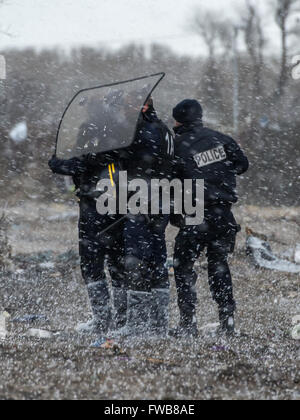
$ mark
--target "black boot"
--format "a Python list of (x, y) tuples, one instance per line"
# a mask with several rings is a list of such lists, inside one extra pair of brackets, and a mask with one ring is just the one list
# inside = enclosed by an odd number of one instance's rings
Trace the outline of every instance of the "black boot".
[(151, 332), (155, 335), (162, 336), (168, 336), (169, 313), (170, 289), (153, 289), (152, 292), (151, 304), (150, 327)]
[(108, 290), (106, 280), (100, 280), (100, 281), (91, 283), (87, 285), (90, 303), (93, 315), (93, 319), (85, 324), (79, 324), (77, 327), (77, 332), (85, 334), (97, 334), (103, 336), (107, 334), (111, 321), (110, 299)]
[(124, 288), (119, 288), (113, 287), (112, 290), (113, 299), (114, 311), (114, 315), (113, 319), (112, 328), (117, 331), (120, 330), (125, 327), (127, 320), (127, 290)]
[(137, 336), (149, 335), (150, 322), (151, 302), (152, 293), (151, 295), (151, 286), (149, 278), (149, 274), (147, 264), (140, 260), (132, 256), (127, 256), (125, 265), (128, 281), (129, 289), (127, 293), (127, 320), (126, 329), (128, 335)]
[(127, 334), (134, 336), (141, 336), (149, 334), (150, 322), (150, 316), (151, 302), (152, 294), (148, 292), (142, 292), (129, 290), (128, 293), (127, 323), (126, 325), (127, 329)]
[(219, 331), (221, 332), (219, 333), (224, 333), (229, 336), (230, 336), (234, 335), (235, 331), (235, 317), (234, 319), (235, 308), (232, 306), (228, 306), (230, 307), (220, 308), (219, 313), (220, 327)]
[(169, 334), (171, 337), (178, 338), (198, 338), (199, 334), (198, 328), (197, 327), (197, 323), (196, 316), (190, 315), (181, 315), (181, 317), (180, 322), (178, 327), (169, 330)]

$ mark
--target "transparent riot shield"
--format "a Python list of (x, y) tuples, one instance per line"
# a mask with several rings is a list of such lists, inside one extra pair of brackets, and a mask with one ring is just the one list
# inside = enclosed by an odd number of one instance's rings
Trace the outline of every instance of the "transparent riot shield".
[(137, 79), (112, 84), (83, 90), (77, 93), (68, 106), (61, 120), (57, 135), (56, 150), (56, 156), (61, 159), (69, 159), (75, 157), (79, 157), (91, 153), (97, 154), (124, 148), (128, 147), (133, 143), (140, 114), (142, 108), (154, 90), (166, 74), (160, 73), (154, 75), (142, 77)]

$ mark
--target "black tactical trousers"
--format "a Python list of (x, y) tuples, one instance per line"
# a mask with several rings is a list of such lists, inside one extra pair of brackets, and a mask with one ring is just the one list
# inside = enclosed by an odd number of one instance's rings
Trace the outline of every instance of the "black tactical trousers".
[[(81, 269), (83, 278), (87, 286), (88, 293), (94, 321), (99, 331), (106, 334), (113, 320), (115, 328), (121, 328), (126, 323), (127, 297), (127, 286), (125, 282), (124, 265), (124, 250), (123, 229), (122, 224), (116, 228), (110, 229), (107, 233), (103, 234), (101, 232), (113, 223), (112, 218), (99, 215), (96, 210), (95, 201), (88, 199), (81, 199), (80, 208), (79, 233), (79, 251), (81, 259)], [(107, 279), (105, 273), (105, 265), (106, 261), (112, 279), (113, 295), (111, 300)], [(112, 312), (113, 306), (115, 310), (113, 319), (112, 316)]]
[(112, 281), (112, 286), (117, 288), (126, 287), (124, 283), (124, 253), (123, 224), (121, 223), (116, 227), (107, 231), (104, 235), (100, 232), (115, 221), (105, 216), (101, 216), (97, 213), (94, 202), (92, 203), (87, 200), (81, 202), (80, 209), (79, 232), (79, 251), (81, 259), (81, 265), (82, 275), (87, 285), (94, 282), (98, 282), (105, 279), (105, 262), (106, 260)]
[(125, 221), (124, 236), (126, 261), (126, 265), (128, 273), (129, 283), (129, 289), (144, 292), (151, 292), (152, 289), (169, 289), (169, 285), (168, 270), (166, 266), (167, 258), (167, 251), (165, 235), (165, 231), (169, 221), (169, 216), (159, 216), (150, 222), (144, 215), (130, 217)]
[(196, 313), (197, 294), (196, 290), (197, 274), (194, 269), (195, 262), (207, 248), (208, 270), (208, 275), (210, 288), (213, 298), (220, 308), (228, 308), (234, 311), (235, 307), (235, 303), (233, 295), (233, 290), (232, 279), (228, 263), (228, 255), (234, 251), (236, 236), (236, 230), (230, 229), (226, 232), (202, 232), (196, 228), (181, 228), (181, 229), (176, 239), (174, 261), (175, 277), (178, 296), (178, 303), (182, 320), (183, 319), (191, 320)]

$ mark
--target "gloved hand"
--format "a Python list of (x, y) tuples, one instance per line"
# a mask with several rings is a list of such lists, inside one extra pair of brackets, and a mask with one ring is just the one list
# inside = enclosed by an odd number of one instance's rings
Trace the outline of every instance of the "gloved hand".
[(55, 156), (57, 155), (53, 155), (51, 159), (49, 160), (48, 164), (51, 170), (54, 172), (58, 165), (60, 160)]
[(49, 162), (48, 161), (49, 166), (53, 173), (54, 173), (66, 176), (74, 176), (78, 175), (82, 173), (86, 170), (86, 166), (82, 160), (78, 158), (74, 158), (67, 160), (58, 159), (57, 157), (53, 155)]

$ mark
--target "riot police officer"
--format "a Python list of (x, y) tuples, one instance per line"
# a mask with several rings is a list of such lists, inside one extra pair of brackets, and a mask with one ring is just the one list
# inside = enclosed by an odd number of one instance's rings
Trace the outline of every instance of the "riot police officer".
[(196, 337), (198, 333), (196, 315), (197, 294), (196, 289), (197, 274), (194, 270), (194, 264), (204, 250), (207, 249), (209, 284), (213, 299), (218, 304), (221, 330), (230, 334), (234, 332), (234, 315), (236, 307), (233, 292), (232, 279), (228, 263), (228, 255), (234, 251), (236, 234), (240, 229), (232, 213), (232, 205), (238, 201), (236, 190), (236, 177), (247, 171), (249, 166), (248, 160), (236, 142), (228, 136), (205, 127), (202, 121), (203, 112), (200, 103), (195, 100), (184, 100), (173, 109), (173, 116), (176, 122), (175, 133), (175, 144), (176, 176), (182, 180), (187, 179), (203, 179), (205, 187), (204, 198), (204, 222), (197, 226), (186, 226), (182, 218), (180, 225), (180, 230), (176, 239), (174, 259), (175, 276), (178, 295), (178, 303), (180, 311), (180, 325), (174, 330), (170, 331), (171, 335), (177, 336), (187, 334)]
[[(112, 173), (119, 159), (118, 152), (104, 154), (84, 156), (67, 160), (63, 160), (53, 156), (49, 163), (51, 170), (57, 174), (73, 177), (79, 199), (80, 214), (79, 221), (79, 252), (81, 260), (81, 269), (83, 278), (86, 284), (93, 316), (92, 320), (78, 326), (77, 331), (83, 333), (94, 333), (104, 337), (107, 333), (109, 328), (120, 329), (124, 327), (126, 323), (127, 299), (127, 288), (124, 270), (124, 253), (123, 224), (111, 229), (106, 233), (101, 233), (108, 228), (118, 219), (118, 215), (101, 215), (97, 212), (95, 199), (97, 195), (96, 187), (99, 179), (106, 177), (108, 172)], [(104, 266), (106, 258), (112, 282), (112, 291), (113, 305), (111, 303), (108, 285), (105, 273)], [(111, 312), (112, 305), (114, 310), (113, 319)]]
[[(125, 223), (124, 235), (125, 245), (125, 260), (128, 282), (128, 314), (127, 327), (130, 334), (139, 335), (150, 331), (155, 334), (167, 336), (169, 312), (169, 285), (168, 270), (166, 266), (167, 258), (167, 251), (165, 233), (169, 220), (169, 215), (150, 216), (150, 210), (148, 215), (129, 216)], [(171, 178), (174, 153), (173, 135), (165, 124), (158, 118), (153, 106), (151, 97), (142, 112), (138, 126), (136, 138), (130, 150), (127, 168), (129, 178), (142, 178), (150, 185), (152, 179), (160, 180), (166, 178)]]

